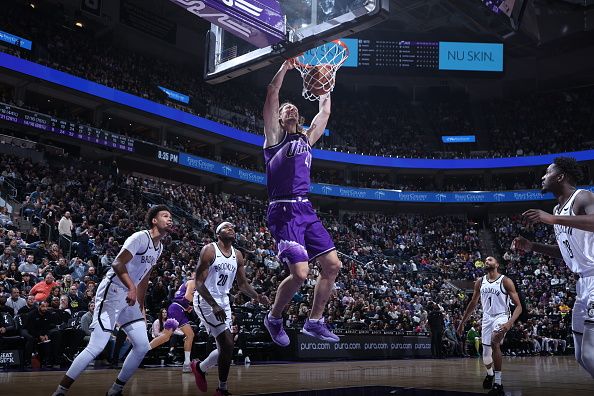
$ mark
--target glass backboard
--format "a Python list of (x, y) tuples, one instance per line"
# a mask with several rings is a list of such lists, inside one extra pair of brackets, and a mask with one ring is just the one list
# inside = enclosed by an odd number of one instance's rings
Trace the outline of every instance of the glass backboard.
[(389, 0), (280, 0), (281, 9), (286, 17), (287, 35), (286, 40), (276, 45), (262, 48), (258, 48), (213, 24), (208, 34), (206, 46), (207, 54), (205, 58), (205, 80), (214, 84), (222, 82), (249, 72), (297, 55), (309, 49), (338, 38), (342, 38), (373, 26), (386, 19), (389, 11)]

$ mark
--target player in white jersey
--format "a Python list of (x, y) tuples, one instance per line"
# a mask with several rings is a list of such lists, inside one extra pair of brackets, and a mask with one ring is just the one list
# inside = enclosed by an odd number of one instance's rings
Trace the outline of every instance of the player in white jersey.
[(235, 237), (234, 225), (228, 222), (222, 222), (216, 229), (218, 240), (203, 247), (200, 254), (199, 262), (196, 269), (194, 305), (195, 310), (202, 323), (210, 334), (216, 339), (217, 348), (203, 361), (194, 361), (191, 366), (195, 376), (198, 388), (204, 393), (207, 389), (205, 372), (217, 362), (219, 373), (219, 385), (214, 395), (228, 395), (227, 384), (228, 375), (231, 363), (234, 343), (231, 331), (231, 309), (228, 294), (236, 277), (240, 291), (247, 296), (260, 303), (268, 305), (269, 301), (265, 295), (259, 294), (255, 291), (246, 278), (243, 254), (232, 247)]
[(589, 191), (575, 188), (582, 175), (582, 171), (574, 158), (566, 157), (557, 157), (548, 167), (545, 174), (542, 178), (542, 192), (552, 192), (558, 202), (554, 209), (554, 215), (537, 209), (530, 209), (522, 214), (530, 224), (540, 222), (553, 225), (558, 245), (552, 245), (536, 243), (521, 237), (516, 237), (512, 243), (512, 249), (520, 249), (526, 251), (533, 251), (564, 260), (565, 264), (575, 273), (579, 275), (576, 287), (577, 294), (572, 315), (572, 328), (575, 346), (575, 356), (578, 363), (594, 378), (594, 194)]
[(136, 370), (150, 347), (146, 327), (146, 321), (144, 313), (144, 303), (150, 274), (163, 249), (161, 239), (171, 231), (172, 221), (171, 212), (164, 204), (151, 207), (144, 220), (149, 229), (132, 234), (125, 242), (107, 274), (98, 287), (95, 299), (96, 308), (91, 325), (92, 332), (88, 345), (75, 359), (52, 396), (64, 396), (76, 379), (88, 365), (92, 361), (103, 351), (117, 323), (125, 331), (133, 346), (127, 357), (115, 382), (107, 392), (106, 396), (121, 396), (124, 385)]
[[(483, 383), (484, 389), (491, 389), (488, 394), (492, 395), (503, 396), (504, 392), (501, 380), (502, 355), (500, 346), (505, 336), (522, 312), (522, 306), (519, 297), (512, 280), (499, 272), (499, 262), (492, 256), (486, 258), (485, 265), (486, 275), (476, 280), (474, 287), (474, 293), (470, 302), (465, 311), (457, 330), (458, 335), (462, 336), (464, 325), (475, 309), (479, 299), (481, 299), (483, 316), (482, 323), (483, 362), (487, 370), (487, 375)], [(510, 299), (516, 307), (512, 315), (510, 312)]]

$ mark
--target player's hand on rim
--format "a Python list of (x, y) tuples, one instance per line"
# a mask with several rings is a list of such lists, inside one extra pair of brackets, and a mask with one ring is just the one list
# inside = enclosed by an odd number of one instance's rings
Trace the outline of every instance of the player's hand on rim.
[(284, 61), (283, 66), (287, 69), (285, 70), (290, 70), (294, 69), (295, 65), (295, 59), (293, 58), (291, 58)]

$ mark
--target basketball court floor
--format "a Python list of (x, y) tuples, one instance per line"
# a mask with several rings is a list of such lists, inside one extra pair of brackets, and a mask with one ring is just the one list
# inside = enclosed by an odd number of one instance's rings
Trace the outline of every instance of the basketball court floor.
[[(372, 395), (461, 396), (487, 394), (481, 387), (485, 372), (479, 358), (465, 359), (433, 360), (425, 359), (408, 360), (299, 363), (257, 364), (232, 366), (229, 380), (229, 389), (233, 395), (292, 395), (296, 396), (325, 395)], [(504, 358), (503, 379), (506, 395), (536, 395), (545, 396), (554, 395), (589, 396), (594, 395), (594, 380), (569, 356), (559, 357), (526, 357)], [(172, 395), (204, 395), (196, 388), (193, 374), (182, 374), (179, 368), (148, 368), (138, 370), (125, 389), (124, 395)], [(63, 375), (63, 371), (0, 372), (0, 395), (27, 396), (50, 395)], [(84, 372), (68, 395), (103, 396), (118, 373), (114, 369), (91, 369)], [(205, 395), (212, 395), (218, 383), (215, 368), (208, 373), (209, 389)]]

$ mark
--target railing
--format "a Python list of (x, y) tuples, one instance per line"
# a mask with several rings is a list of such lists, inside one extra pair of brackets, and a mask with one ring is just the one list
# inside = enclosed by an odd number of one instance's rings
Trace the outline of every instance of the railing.
[(65, 241), (67, 245), (66, 246), (68, 247), (64, 254), (67, 259), (70, 260), (71, 256), (73, 241), (72, 237), (69, 237), (65, 235), (62, 234), (61, 233), (59, 243), (60, 241), (60, 247), (62, 247), (62, 241)]

